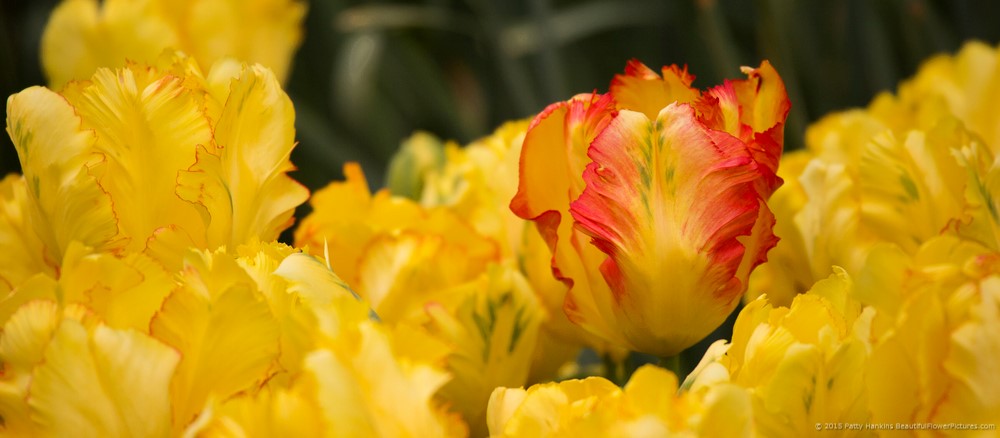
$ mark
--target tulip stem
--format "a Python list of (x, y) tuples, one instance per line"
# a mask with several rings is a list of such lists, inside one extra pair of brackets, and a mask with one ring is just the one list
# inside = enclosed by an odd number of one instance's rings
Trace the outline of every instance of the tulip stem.
[(671, 371), (677, 376), (678, 380), (682, 380), (685, 376), (682, 373), (682, 363), (680, 353), (672, 356), (666, 357), (661, 357), (659, 361), (659, 366), (666, 369)]
[(605, 372), (605, 376), (614, 383), (619, 386), (623, 386), (626, 382), (628, 377), (627, 362), (627, 357), (623, 359), (616, 359), (612, 354), (605, 354), (603, 357), (603, 361)]

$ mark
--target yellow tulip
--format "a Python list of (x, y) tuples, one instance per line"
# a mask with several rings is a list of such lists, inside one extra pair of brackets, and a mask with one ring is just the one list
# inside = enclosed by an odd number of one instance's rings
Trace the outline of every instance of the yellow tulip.
[[(275, 317), (288, 339), (281, 344), (280, 356), (287, 356), (290, 349), (296, 350), (297, 364), (278, 359), (279, 368), (271, 367), (266, 373), (288, 373), (287, 378), (272, 378), (262, 373), (250, 390), (230, 398), (217, 391), (206, 399), (205, 409), (188, 425), (186, 433), (210, 436), (280, 433), (304, 434), (312, 436), (466, 436), (465, 425), (458, 416), (447, 411), (433, 396), (451, 377), (437, 366), (444, 359), (426, 350), (441, 351), (430, 338), (398, 333), (371, 318), (368, 306), (349, 295), (336, 277), (318, 259), (302, 254), (291, 254), (277, 265), (272, 257), (262, 257), (270, 250), (266, 249), (255, 257), (240, 257), (237, 262), (260, 284), (270, 286), (270, 291), (262, 290)], [(242, 332), (255, 347), (250, 351), (260, 351), (261, 337)], [(219, 318), (231, 327), (248, 326), (246, 321)], [(204, 365), (195, 375), (207, 375), (210, 361), (200, 361)], [(232, 352), (242, 363), (249, 354)], [(228, 374), (224, 378), (232, 382), (234, 375)]]
[[(445, 356), (442, 362), (453, 377), (436, 395), (461, 413), (473, 434), (485, 433), (484, 409), (490, 392), (496, 385), (525, 385), (534, 363), (546, 362), (547, 354), (535, 359), (539, 326), (546, 316), (530, 285), (514, 267), (515, 262), (501, 255), (509, 228), (487, 228), (492, 235), (484, 235), (458, 215), (457, 205), (423, 206), (408, 199), (391, 195), (386, 189), (371, 195), (359, 167), (353, 164), (345, 167), (347, 181), (334, 183), (316, 193), (312, 200), (314, 212), (304, 219), (296, 234), (298, 244), (327, 252), (334, 270), (344, 275), (375, 312), (394, 332), (420, 343), (438, 343)], [(503, 203), (481, 187), (474, 193), (462, 193), (466, 208), (482, 213), (479, 224), (501, 224), (509, 219), (500, 214)], [(464, 171), (479, 173), (477, 166)]]
[(310, 201), (314, 212), (304, 219), (296, 231), (296, 245), (309, 248), (314, 255), (329, 253), (331, 267), (368, 302), (383, 320), (397, 322), (414, 313), (423, 314), (422, 304), (436, 293), (472, 280), (484, 271), (488, 263), (500, 260), (497, 242), (479, 234), (461, 218), (443, 208), (425, 209), (409, 199), (393, 196), (387, 190), (371, 193), (359, 166), (349, 163), (345, 168), (346, 181), (333, 183), (317, 192)]
[(992, 156), (987, 148), (953, 119), (946, 117), (929, 127), (898, 134), (865, 112), (853, 111), (828, 116), (809, 128), (807, 139), (809, 150), (798, 152), (788, 159), (788, 174), (783, 174), (789, 184), (776, 192), (773, 203), (779, 225), (777, 234), (783, 239), (769, 256), (773, 262), (765, 264), (751, 286), (754, 296), (766, 293), (775, 305), (785, 303), (795, 294), (803, 292), (811, 279), (820, 278), (831, 265), (843, 266), (852, 276), (859, 273), (871, 248), (879, 243), (892, 243), (912, 254), (924, 242), (949, 230), (966, 237), (995, 244), (997, 235), (989, 212), (996, 190), (986, 187)]
[[(574, 357), (579, 345), (588, 345), (601, 351), (608, 350), (609, 346), (571, 323), (562, 310), (567, 287), (552, 276), (549, 249), (533, 224), (514, 215), (509, 208), (509, 202), (516, 192), (520, 153), (529, 121), (525, 120), (504, 123), (490, 135), (462, 147), (450, 142), (444, 145), (441, 162), (422, 170), (420, 204), (428, 208), (443, 207), (468, 220), (480, 235), (489, 237), (499, 244), (502, 258), (517, 265), (544, 306), (546, 316), (535, 362), (537, 375), (551, 377), (556, 369)], [(417, 157), (417, 150), (422, 151), (423, 162), (431, 161), (434, 143), (423, 135), (416, 135), (405, 144), (398, 157)]]
[(62, 88), (68, 81), (89, 79), (100, 67), (119, 68), (126, 66), (126, 61), (152, 63), (166, 50), (179, 50), (190, 54), (201, 68), (207, 70), (220, 60), (232, 57), (246, 62), (259, 63), (272, 70), (280, 83), (286, 80), (292, 58), (302, 38), (301, 24), (306, 12), (306, 3), (295, 0), (259, 0), (247, 1), (225, 0), (104, 0), (64, 0), (55, 8), (43, 32), (41, 44), (41, 60), (51, 88)]
[[(970, 42), (956, 55), (940, 55), (924, 63), (914, 77), (901, 83), (896, 94), (884, 93), (875, 98), (867, 108), (831, 114), (810, 126), (806, 134), (807, 150), (796, 154), (795, 163), (780, 173), (788, 183), (776, 192), (773, 205), (779, 229), (775, 232), (783, 239), (768, 256), (777, 263), (774, 268), (764, 265), (753, 279), (751, 289), (753, 297), (766, 292), (774, 304), (788, 304), (791, 294), (804, 292), (810, 282), (822, 278), (832, 264), (842, 266), (854, 276), (859, 273), (872, 246), (884, 242), (893, 242), (912, 255), (922, 243), (949, 230), (1000, 250), (996, 217), (998, 172), (994, 170), (993, 159), (1000, 142), (1000, 133), (994, 125), (994, 96), (1000, 89), (1000, 66), (997, 62), (997, 49)], [(775, 273), (778, 269), (793, 273), (794, 284), (783, 283)], [(797, 199), (793, 205), (783, 206), (784, 199)]]
[[(977, 243), (947, 235), (928, 240), (911, 256), (893, 246), (880, 246), (873, 249), (858, 284), (857, 297), (878, 311), (866, 335), (871, 338), (872, 348), (867, 374), (872, 421), (884, 423), (995, 423), (1000, 420), (1000, 385), (995, 377), (1000, 370), (1000, 341), (997, 336), (1000, 325), (1000, 254)], [(991, 436), (996, 431), (978, 432)]]
[(441, 397), (450, 402), (456, 411), (462, 414), (469, 426), (472, 436), (486, 435), (485, 413), (490, 394), (497, 386), (523, 386), (528, 380), (541, 322), (544, 316), (540, 304), (524, 278), (510, 267), (491, 265), (479, 279), (460, 287), (463, 296), (455, 309), (448, 309), (441, 305), (429, 304), (426, 309), (430, 317), (429, 332), (452, 348), (446, 360), (447, 366), (454, 378), (440, 390)]
[[(872, 311), (862, 314), (862, 305), (851, 296), (853, 284), (849, 276), (839, 267), (834, 274), (816, 283), (809, 292), (796, 296), (789, 307), (774, 307), (763, 296), (751, 302), (741, 311), (733, 329), (732, 344), (716, 344), (691, 378), (692, 388), (711, 387), (728, 383), (747, 389), (751, 395), (754, 429), (757, 436), (778, 437), (794, 437), (813, 430), (816, 424), (840, 423), (865, 424), (869, 419), (865, 374), (868, 358), (866, 338), (859, 335), (871, 323)], [(870, 433), (863, 430), (845, 430), (824, 433), (854, 436)]]
[(694, 77), (676, 67), (663, 68), (663, 77), (635, 61), (613, 83), (609, 95), (579, 96), (550, 106), (532, 121), (522, 149), (519, 187), (510, 208), (522, 218), (533, 220), (553, 252), (552, 265), (557, 277), (571, 285), (563, 306), (570, 320), (615, 346), (665, 356), (675, 355), (715, 329), (733, 309), (747, 287), (748, 275), (777, 241), (772, 232), (774, 221), (765, 201), (781, 183), (776, 174), (782, 143), (782, 129), (789, 105), (782, 81), (775, 70), (766, 62), (758, 69), (746, 69), (749, 79), (729, 82), (703, 93), (689, 86)]
[(532, 436), (537, 437), (586, 437), (619, 436), (640, 437), (751, 436), (750, 400), (747, 392), (732, 385), (720, 385), (700, 391), (677, 394), (678, 384), (676, 377), (668, 371), (647, 364), (636, 371), (623, 389), (604, 379), (596, 377), (535, 385), (527, 389), (498, 387), (491, 396), (488, 410), (490, 437)]
[(293, 209), (307, 198), (308, 191), (285, 174), (295, 168), (287, 161), (294, 143), (294, 113), (290, 101), (267, 68), (223, 63), (204, 77), (191, 59), (177, 55), (163, 57), (155, 67), (133, 64), (119, 70), (99, 69), (90, 81), (75, 82), (58, 94), (42, 87), (32, 87), (10, 97), (7, 104), (7, 128), (19, 155), (28, 193), (28, 223), (41, 240), (45, 260), (59, 267), (70, 242), (77, 241), (98, 251), (122, 255), (143, 252), (162, 262), (170, 270), (177, 269), (186, 247), (213, 249), (223, 245), (235, 246), (256, 239), (271, 240), (291, 224)]
[[(177, 273), (166, 275), (160, 266), (141, 253), (120, 258), (97, 252), (73, 242), (58, 280), (39, 274), (26, 281), (3, 302), (2, 309), (14, 308), (0, 336), (0, 357), (4, 366), (0, 379), (0, 411), (6, 433), (79, 434), (101, 436), (160, 436), (214, 431), (222, 424), (235, 431), (248, 419), (232, 412), (253, 408), (265, 413), (254, 421), (270, 421), (270, 430), (319, 431), (332, 436), (465, 436), (465, 424), (433, 397), (450, 376), (436, 365), (443, 362), (443, 354), (433, 355), (435, 341), (428, 336), (401, 352), (391, 330), (370, 318), (370, 311), (322, 261), (281, 244), (252, 242), (229, 251), (188, 250)], [(290, 405), (304, 410), (293, 414), (286, 411)], [(407, 342), (421, 339), (410, 335)]]
[(995, 115), (1000, 108), (997, 98), (1000, 94), (1000, 48), (989, 46), (981, 42), (966, 42), (955, 55), (945, 54), (935, 56), (923, 62), (913, 77), (900, 83), (896, 95), (883, 93), (876, 97), (869, 106), (869, 111), (898, 132), (928, 126), (945, 116), (953, 116), (960, 120), (966, 128), (982, 139), (994, 154), (1000, 153), (1000, 130), (995, 121)]
[(168, 436), (171, 428), (169, 382), (181, 356), (177, 351), (146, 335), (135, 331), (114, 329), (105, 325), (82, 306), (68, 306), (63, 308), (52, 301), (36, 300), (23, 305), (4, 325), (3, 336), (0, 340), (0, 355), (4, 368), (0, 386), (0, 415), (4, 420), (4, 431), (17, 436), (43, 435), (62, 436)]

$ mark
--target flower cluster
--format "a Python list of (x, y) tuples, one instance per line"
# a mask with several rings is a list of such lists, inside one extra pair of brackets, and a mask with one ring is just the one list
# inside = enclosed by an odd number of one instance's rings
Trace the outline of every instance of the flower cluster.
[[(8, 98), (6, 128), (17, 150), (23, 172), (0, 179), (0, 430), (15, 436), (802, 436), (825, 424), (1000, 423), (1000, 166), (994, 158), (1000, 145), (994, 108), (1000, 86), (1000, 50), (972, 42), (956, 56), (932, 59), (894, 95), (882, 94), (867, 108), (829, 115), (809, 128), (805, 150), (784, 154), (784, 124), (791, 105), (779, 72), (767, 61), (718, 86), (699, 91), (686, 67), (666, 66), (659, 73), (633, 60), (604, 93), (579, 94), (463, 147), (420, 132), (405, 141), (389, 168), (388, 187), (372, 192), (360, 164), (345, 164), (344, 177), (311, 194), (291, 177), (295, 111), (282, 86), (305, 7), (297, 1), (191, 2), (65, 0), (53, 14), (43, 40), (43, 58), (53, 87), (31, 87)], [(619, 365), (640, 353), (669, 359), (703, 340), (742, 304), (729, 340), (716, 340), (688, 376), (647, 363), (625, 377), (586, 363), (593, 353)], [(275, 240), (294, 224), (294, 209), (308, 201), (313, 210), (295, 228), (293, 246)], [(869, 436), (876, 430), (850, 427), (832, 433)]]

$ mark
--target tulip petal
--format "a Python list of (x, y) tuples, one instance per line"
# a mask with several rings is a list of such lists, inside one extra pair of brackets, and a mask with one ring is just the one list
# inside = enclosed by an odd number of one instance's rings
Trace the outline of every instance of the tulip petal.
[(731, 82), (738, 99), (741, 111), (741, 121), (753, 134), (743, 136), (754, 159), (762, 168), (761, 191), (766, 200), (783, 182), (777, 175), (777, 171), (784, 144), (784, 125), (791, 106), (784, 83), (772, 65), (764, 60), (758, 68), (743, 67), (742, 71), (748, 75), (748, 79)]
[[(150, 332), (157, 338), (179, 350), (184, 355), (170, 385), (175, 428), (182, 428), (195, 418), (211, 395), (226, 398), (240, 391), (248, 390), (268, 377), (268, 370), (278, 355), (278, 326), (265, 300), (253, 289), (254, 282), (244, 274), (239, 276), (232, 273), (243, 272), (225, 253), (212, 259), (212, 271), (201, 272), (206, 277), (214, 277), (218, 283), (209, 286), (213, 296), (207, 296), (190, 287), (177, 290), (167, 299), (151, 323)], [(186, 282), (195, 283), (196, 279), (192, 278)], [(189, 269), (196, 269), (193, 264)]]
[[(590, 158), (586, 155), (592, 141), (608, 124), (614, 116), (614, 101), (610, 94), (600, 95), (578, 95), (569, 101), (550, 105), (531, 122), (522, 146), (520, 161), (518, 190), (510, 204), (510, 210), (523, 219), (532, 220), (552, 255), (550, 263), (552, 274), (566, 286), (578, 291), (573, 295), (565, 294), (559, 298), (570, 321), (585, 328), (590, 332), (613, 336), (618, 333), (609, 326), (608, 317), (598, 317), (610, 307), (608, 287), (597, 271), (586, 268), (600, 264), (605, 256), (575, 231), (569, 211), (570, 201), (579, 197), (585, 187), (583, 172)], [(590, 337), (587, 342), (595, 345), (604, 342)], [(616, 339), (615, 344), (624, 343)], [(590, 317), (581, 318), (584, 313)]]
[(92, 172), (102, 158), (90, 152), (95, 140), (94, 133), (83, 128), (81, 119), (66, 99), (49, 90), (39, 87), (32, 87), (10, 97), (7, 104), (7, 130), (18, 152), (27, 185), (31, 208), (29, 216), (35, 230), (45, 247), (47, 262), (56, 266), (72, 239), (103, 251), (116, 251), (125, 243), (115, 238), (118, 233), (118, 219), (110, 196), (99, 184)]
[[(746, 287), (746, 272), (737, 273), (746, 255), (757, 265), (776, 241), (768, 226), (752, 237), (759, 215), (773, 221), (754, 185), (760, 174), (744, 143), (723, 132), (709, 130), (697, 121), (694, 111), (689, 105), (673, 104), (665, 108), (654, 122), (637, 112), (621, 111), (603, 133), (595, 139), (589, 153), (593, 161), (583, 174), (588, 187), (570, 209), (581, 230), (591, 236), (595, 245), (611, 257), (601, 265), (601, 272), (611, 288), (617, 312), (626, 312), (624, 334), (639, 350), (664, 355), (671, 355), (698, 340), (730, 312)], [(744, 236), (760, 240), (753, 255), (745, 252)], [(711, 318), (690, 312), (689, 308), (715, 308)], [(640, 335), (655, 325), (659, 340)]]
[(197, 92), (186, 87), (183, 78), (153, 73), (149, 67), (131, 67), (117, 70), (99, 69), (90, 83), (71, 86), (67, 95), (84, 121), (84, 126), (94, 131), (97, 137), (94, 150), (105, 157), (98, 176), (102, 186), (114, 200), (119, 216), (119, 225), (122, 236), (129, 238), (128, 253), (141, 251), (146, 241), (159, 228), (173, 224), (196, 236), (195, 231), (205, 228), (195, 210), (174, 194), (178, 171), (184, 170), (194, 162), (196, 145), (211, 145), (212, 135), (209, 118), (203, 110)]
[(53, 267), (46, 263), (43, 244), (29, 222), (30, 208), (27, 184), (23, 177), (15, 174), (9, 174), (0, 181), (0, 248), (5, 248), (0, 254), (0, 296), (6, 296), (8, 292), (32, 276), (38, 273), (55, 274)]
[(64, 317), (52, 336), (46, 348), (43, 362), (35, 369), (28, 397), (33, 420), (43, 434), (62, 436), (165, 436), (170, 428), (168, 383), (179, 358), (178, 353), (149, 337), (134, 331), (115, 330), (99, 324), (90, 330), (84, 323), (70, 317)]
[(127, 60), (139, 62), (152, 62), (168, 47), (177, 47), (178, 35), (161, 16), (157, 16), (155, 10), (158, 2), (151, 1), (91, 0), (72, 0), (61, 2), (53, 11), (41, 39), (41, 62), (51, 87), (57, 89), (63, 87), (69, 80), (89, 78), (100, 67), (115, 68), (124, 66)]
[(638, 60), (632, 59), (627, 63), (625, 73), (615, 76), (610, 86), (610, 92), (620, 108), (641, 112), (651, 119), (655, 119), (660, 110), (672, 102), (689, 103), (698, 98), (700, 94), (699, 90), (690, 86), (696, 77), (689, 73), (686, 66), (682, 68), (675, 65), (662, 67), (662, 77)]
[(510, 209), (522, 219), (534, 219), (548, 211), (565, 212), (568, 208), (568, 199), (574, 199), (582, 193), (585, 184), (581, 176), (585, 166), (591, 161), (587, 156), (587, 150), (595, 136), (607, 126), (613, 116), (613, 100), (610, 94), (600, 95), (578, 95), (569, 101), (552, 104), (532, 120), (522, 146), (520, 161), (520, 178), (517, 192), (510, 204)]
[(214, 127), (216, 149), (205, 142), (197, 155), (197, 163), (178, 175), (178, 193), (181, 198), (199, 205), (208, 224), (208, 241), (210, 249), (221, 245), (235, 245), (256, 238), (265, 241), (276, 239), (280, 232), (292, 224), (294, 209), (308, 198), (308, 190), (286, 174), (295, 169), (288, 159), (294, 144), (294, 112), (291, 102), (281, 89), (273, 74), (260, 66), (244, 67), (239, 77), (232, 80), (229, 94), (218, 120)]

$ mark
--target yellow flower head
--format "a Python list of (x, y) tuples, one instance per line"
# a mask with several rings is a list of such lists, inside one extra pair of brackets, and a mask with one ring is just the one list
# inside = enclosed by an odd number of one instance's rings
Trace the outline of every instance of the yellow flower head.
[(64, 0), (53, 12), (42, 36), (41, 60), (51, 88), (60, 88), (70, 81), (90, 78), (99, 67), (121, 68), (129, 61), (152, 64), (165, 50), (179, 50), (191, 55), (201, 68), (207, 70), (218, 61), (230, 57), (253, 63), (259, 63), (271, 69), (281, 83), (287, 78), (291, 60), (302, 38), (301, 24), (306, 12), (306, 4), (298, 0), (103, 0)]
[(870, 319), (870, 314), (861, 315), (861, 306), (851, 295), (852, 281), (841, 268), (836, 268), (833, 275), (816, 283), (809, 292), (795, 297), (790, 307), (774, 307), (763, 297), (748, 303), (737, 318), (731, 345), (715, 344), (692, 378), (694, 388), (701, 386), (709, 387), (727, 382), (748, 389), (752, 399), (754, 426), (758, 436), (799, 436), (819, 423), (866, 423), (868, 418), (865, 367), (868, 355), (865, 342), (855, 332), (863, 330)]
[(486, 406), (493, 389), (500, 386), (519, 386), (527, 383), (541, 323), (544, 317), (540, 304), (524, 278), (510, 267), (491, 265), (481, 277), (460, 287), (451, 293), (462, 294), (454, 310), (433, 302), (425, 307), (430, 319), (428, 324), (431, 335), (445, 343), (451, 350), (446, 360), (448, 369), (453, 373), (453, 379), (439, 392), (442, 398), (449, 401), (456, 411), (462, 413), (475, 437), (486, 434)]
[(517, 388), (497, 388), (491, 397), (488, 410), (490, 437), (592, 437), (615, 436), (643, 437), (748, 436), (751, 430), (750, 401), (746, 392), (731, 385), (720, 385), (700, 391), (677, 394), (678, 384), (676, 377), (670, 372), (647, 364), (636, 371), (623, 389), (604, 379), (596, 377), (533, 385), (527, 389)]
[(811, 281), (822, 278), (832, 264), (842, 266), (854, 276), (860, 271), (872, 246), (886, 241), (900, 246), (906, 253), (913, 254), (921, 244), (943, 233), (954, 233), (1000, 250), (996, 210), (1000, 197), (1000, 175), (993, 162), (1000, 138), (995, 121), (995, 96), (1000, 90), (1000, 70), (996, 49), (970, 42), (956, 56), (940, 56), (927, 61), (913, 78), (900, 84), (897, 95), (885, 93), (875, 98), (868, 108), (831, 114), (810, 126), (806, 134), (806, 150), (789, 157), (789, 167), (781, 172), (787, 184), (775, 193), (776, 234), (783, 239), (769, 255), (775, 266), (764, 265), (751, 282), (751, 297), (766, 293), (773, 303), (787, 305), (795, 293), (803, 292)]
[[(463, 147), (451, 142), (444, 144), (424, 133), (416, 133), (404, 143), (394, 160), (390, 178), (397, 182), (388, 184), (394, 192), (412, 187), (421, 187), (415, 196), (425, 208), (443, 207), (467, 220), (479, 234), (489, 237), (500, 246), (501, 258), (517, 265), (546, 309), (547, 319), (543, 325), (545, 342), (550, 347), (563, 343), (569, 345), (564, 354), (544, 358), (557, 367), (575, 350), (572, 346), (588, 344), (600, 350), (607, 349), (606, 343), (571, 324), (562, 309), (567, 286), (554, 278), (551, 272), (551, 253), (533, 223), (517, 217), (509, 208), (509, 202), (517, 190), (519, 159), (529, 120), (504, 123), (490, 135), (475, 141)], [(416, 169), (403, 167), (404, 163), (416, 165)], [(554, 353), (557, 349), (548, 347), (546, 351)], [(403, 180), (415, 180), (404, 184)]]
[(967, 129), (983, 139), (994, 154), (1000, 152), (1000, 127), (996, 122), (996, 115), (1000, 108), (1000, 48), (989, 46), (981, 42), (973, 41), (967, 43), (954, 55), (946, 54), (938, 55), (923, 62), (914, 77), (900, 83), (896, 95), (884, 93), (876, 97), (869, 107), (869, 111), (897, 131), (903, 131), (926, 126), (945, 116), (952, 116), (962, 121)]
[(867, 332), (873, 346), (867, 372), (872, 420), (877, 422), (988, 423), (1000, 420), (1000, 384), (996, 378), (1000, 370), (1000, 281), (1000, 254), (975, 243), (947, 235), (927, 241), (914, 255), (905, 254), (898, 247), (880, 246), (873, 250), (856, 288), (858, 298), (878, 311)]
[[(331, 434), (397, 436), (463, 436), (464, 424), (432, 397), (449, 376), (433, 364), (443, 358), (411, 353), (426, 347), (412, 344), (408, 355), (401, 352), (389, 329), (370, 318), (370, 312), (322, 261), (281, 244), (255, 242), (227, 251), (188, 250), (178, 271), (166, 276), (159, 264), (140, 253), (120, 258), (72, 244), (58, 281), (41, 274), (26, 281), (0, 304), (6, 318), (0, 346), (3, 369), (0, 379), (0, 412), (8, 432), (69, 434), (75, 432), (104, 436), (136, 435), (159, 436), (216, 427), (215, 419), (235, 428), (246, 419), (231, 412), (244, 405), (275, 413), (254, 419), (291, 427), (314, 426)], [(270, 407), (272, 403), (295, 403), (304, 410), (295, 415), (275, 418), (286, 405)]]
[(751, 287), (753, 297), (765, 293), (776, 304), (788, 303), (794, 295), (804, 291), (811, 280), (821, 278), (831, 265), (842, 266), (854, 276), (860, 271), (871, 248), (878, 243), (893, 243), (912, 255), (923, 242), (943, 233), (954, 233), (996, 245), (996, 228), (989, 209), (1000, 190), (990, 187), (992, 155), (982, 142), (951, 117), (945, 117), (926, 127), (898, 133), (870, 114), (862, 111), (851, 111), (828, 116), (810, 127), (807, 136), (808, 150), (791, 154), (787, 159), (786, 185), (776, 192), (773, 203), (778, 225), (776, 234), (783, 239), (769, 256), (772, 261), (763, 266)]
[(424, 313), (423, 304), (432, 299), (446, 299), (447, 290), (473, 280), (486, 271), (487, 265), (500, 261), (498, 243), (480, 234), (462, 218), (444, 208), (425, 208), (408, 199), (391, 195), (387, 189), (371, 194), (359, 165), (349, 164), (345, 167), (346, 181), (333, 183), (317, 192), (310, 201), (314, 210), (296, 230), (296, 245), (307, 247), (315, 254), (329, 253), (331, 265), (372, 307), (383, 320), (393, 323)]
[(144, 251), (174, 270), (186, 247), (213, 249), (222, 245), (234, 246), (256, 239), (271, 240), (291, 224), (293, 209), (307, 198), (308, 191), (285, 174), (294, 168), (288, 160), (294, 141), (294, 112), (290, 101), (270, 71), (258, 65), (220, 64), (204, 77), (192, 59), (177, 55), (164, 57), (154, 66), (132, 64), (117, 70), (99, 69), (90, 80), (72, 83), (59, 94), (41, 87), (32, 87), (10, 97), (7, 103), (7, 130), (16, 146), (27, 186), (30, 226), (43, 242), (45, 260), (58, 266), (72, 240), (97, 249), (122, 255)]
[(109, 328), (84, 307), (74, 305), (63, 308), (53, 301), (37, 300), (23, 305), (3, 326), (3, 335), (0, 339), (0, 359), (3, 363), (3, 375), (0, 381), (0, 416), (4, 421), (4, 432), (17, 436), (49, 435), (58, 436), (167, 436), (171, 429), (170, 380), (182, 356), (179, 352), (139, 331)]
[[(396, 332), (372, 318), (368, 305), (355, 299), (343, 283), (318, 259), (281, 246), (267, 245), (260, 248), (242, 248), (236, 262), (247, 277), (228, 288), (240, 296), (246, 293), (238, 292), (249, 278), (260, 288), (257, 303), (242, 302), (250, 315), (260, 315), (256, 323), (214, 313), (221, 303), (212, 304), (209, 322), (220, 325), (204, 330), (203, 353), (215, 359), (217, 354), (237, 356), (246, 369), (242, 382), (253, 384), (234, 398), (217, 389), (224, 381), (235, 382), (233, 372), (223, 375), (212, 372), (220, 363), (231, 370), (234, 360), (202, 360), (190, 374), (203, 384), (191, 387), (205, 394), (205, 387), (210, 388), (198, 418), (189, 423), (187, 431), (207, 434), (289, 433), (313, 436), (410, 436), (465, 436), (467, 430), (461, 419), (433, 397), (450, 376), (437, 365), (442, 361), (437, 344), (428, 337)], [(191, 336), (181, 327), (193, 325), (181, 312), (174, 313), (175, 324), (165, 320), (165, 329), (175, 328), (180, 343)], [(239, 273), (226, 258), (204, 258), (214, 271)], [(231, 351), (215, 352), (205, 347), (244, 342), (243, 352)], [(201, 269), (191, 272), (214, 283), (224, 276), (197, 274)], [(239, 336), (226, 343), (215, 336)], [(217, 282), (204, 289), (207, 293), (220, 288)], [(278, 335), (277, 344), (262, 342)], [(256, 374), (249, 372), (253, 364)]]
[[(491, 231), (498, 234), (484, 235), (458, 215), (456, 205), (426, 207), (408, 199), (391, 195), (386, 189), (371, 195), (359, 167), (353, 164), (345, 167), (347, 181), (334, 183), (316, 193), (312, 200), (314, 212), (304, 219), (296, 234), (298, 244), (328, 252), (332, 267), (346, 277), (361, 297), (368, 301), (380, 319), (405, 337), (417, 333), (440, 346), (446, 356), (443, 362), (453, 377), (438, 393), (439, 397), (464, 416), (473, 434), (485, 433), (484, 409), (490, 393), (497, 385), (525, 385), (532, 367), (540, 324), (546, 315), (529, 284), (511, 261), (502, 259), (499, 241), (508, 231), (502, 228)], [(503, 219), (495, 198), (471, 198), (492, 193), (478, 190), (475, 195), (465, 193), (458, 196), (469, 201), (465, 207), (495, 219)]]

